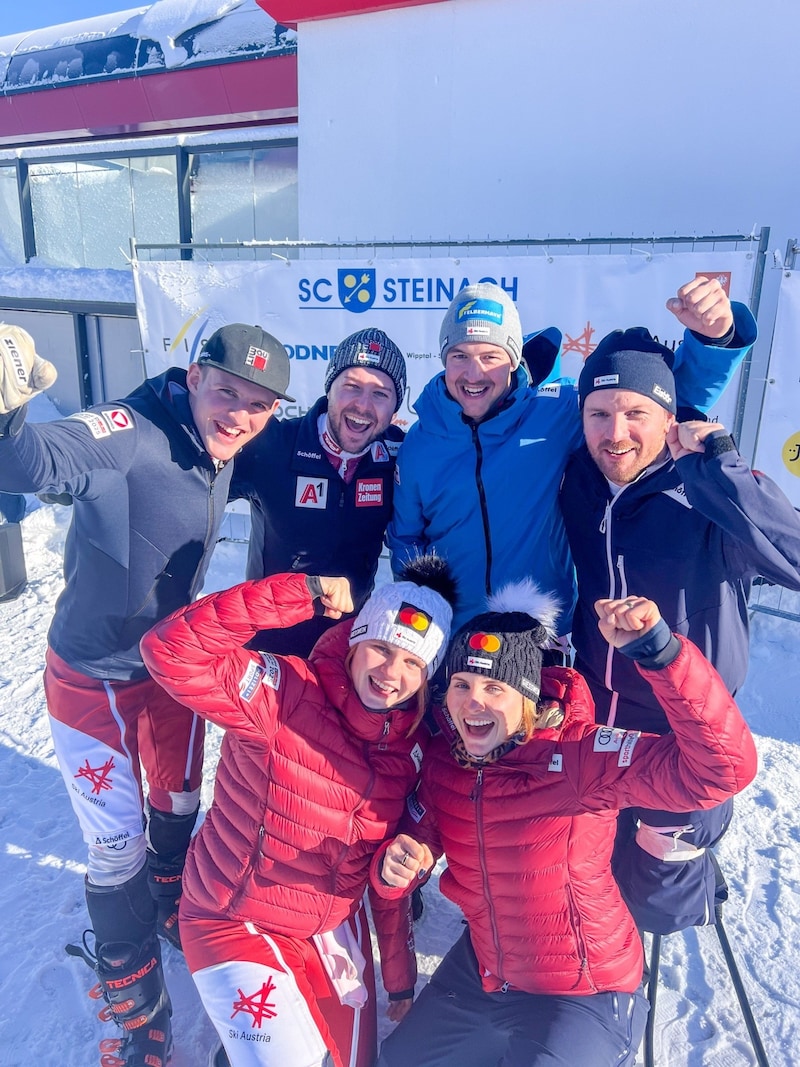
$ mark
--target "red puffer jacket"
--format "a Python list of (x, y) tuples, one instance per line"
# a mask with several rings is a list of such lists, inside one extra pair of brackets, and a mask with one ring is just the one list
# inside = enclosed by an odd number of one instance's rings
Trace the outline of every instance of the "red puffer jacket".
[[(183, 881), (185, 901), (198, 913), (254, 923), (273, 933), (302, 938), (333, 929), (354, 913), (366, 887), (371, 856), (387, 836), (392, 836), (418, 778), (427, 731), (419, 731), (407, 739), (414, 711), (368, 712), (359, 701), (344, 666), (351, 623), (347, 621), (325, 633), (308, 661), (247, 651), (243, 647), (258, 629), (292, 625), (312, 616), (312, 601), (303, 575), (278, 575), (207, 596), (158, 624), (142, 641), (143, 659), (154, 678), (179, 701), (226, 729), (215, 783), (214, 802), (189, 852)], [(413, 988), (416, 971), (409, 940), (408, 907), (375, 900), (374, 912), (386, 988), (394, 993)]]
[[(487, 991), (509, 986), (537, 994), (586, 995), (601, 991), (635, 991), (642, 978), (642, 943), (612, 876), (610, 863), (618, 808), (638, 805), (674, 811), (711, 807), (744, 788), (756, 774), (757, 757), (749, 730), (717, 674), (695, 647), (682, 638), (679, 656), (665, 669), (642, 671), (669, 717), (674, 733), (662, 737), (595, 726), (591, 696), (582, 677), (570, 669), (553, 668), (543, 671), (543, 697), (558, 698), (567, 712), (561, 728), (539, 730), (530, 741), (483, 767), (457, 765), (444, 735), (436, 736), (428, 750), (419, 792), (401, 828), (415, 839), (428, 843), (435, 857), (445, 853), (448, 865), (439, 887), (465, 914)], [(373, 860), (372, 886), (388, 900), (400, 895), (379, 880), (383, 849)]]

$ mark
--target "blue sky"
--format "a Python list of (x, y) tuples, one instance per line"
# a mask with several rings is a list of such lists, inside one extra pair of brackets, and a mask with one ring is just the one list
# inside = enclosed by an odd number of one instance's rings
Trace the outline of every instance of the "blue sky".
[(0, 19), (0, 36), (63, 23), (103, 14), (126, 10), (147, 5), (152, 0), (70, 0), (26, 0), (20, 3), (5, 1)]

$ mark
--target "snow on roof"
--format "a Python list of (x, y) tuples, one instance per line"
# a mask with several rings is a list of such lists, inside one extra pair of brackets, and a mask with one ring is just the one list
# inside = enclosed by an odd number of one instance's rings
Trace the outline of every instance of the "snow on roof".
[(23, 91), (42, 86), (182, 65), (296, 50), (296, 32), (278, 26), (254, 0), (156, 0), (154, 4), (36, 30), (0, 37), (0, 88), (4, 93)]

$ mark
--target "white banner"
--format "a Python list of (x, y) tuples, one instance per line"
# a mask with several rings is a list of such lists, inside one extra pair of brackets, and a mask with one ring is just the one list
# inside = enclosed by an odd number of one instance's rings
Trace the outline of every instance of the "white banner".
[(771, 350), (768, 378), (762, 411), (754, 465), (774, 479), (796, 508), (800, 508), (800, 371), (798, 367), (798, 353), (800, 349), (800, 272), (784, 272), (781, 282), (775, 328)]
[[(407, 356), (409, 387), (396, 421), (406, 427), (415, 419), (411, 405), (427, 381), (442, 368), (438, 353), (439, 326), (449, 302), (462, 285), (487, 279), (502, 285), (517, 303), (526, 335), (553, 324), (564, 332), (562, 372), (577, 377), (584, 359), (609, 330), (644, 324), (664, 344), (674, 348), (683, 335), (682, 327), (663, 305), (681, 285), (700, 274), (719, 276), (727, 285), (732, 299), (748, 302), (755, 262), (753, 252), (708, 250), (689, 253), (610, 255), (571, 254), (550, 257), (538, 251), (527, 256), (367, 260), (324, 259), (271, 262), (139, 262), (134, 264), (137, 304), (148, 375), (156, 374), (172, 365), (185, 365), (197, 355), (203, 340), (221, 325), (237, 321), (258, 324), (284, 343), (292, 360), (290, 391), (297, 403), (282, 405), (282, 416), (302, 415), (322, 393), (327, 360), (343, 337), (371, 325), (385, 330)], [(735, 381), (712, 414), (725, 425), (732, 427), (738, 393)]]

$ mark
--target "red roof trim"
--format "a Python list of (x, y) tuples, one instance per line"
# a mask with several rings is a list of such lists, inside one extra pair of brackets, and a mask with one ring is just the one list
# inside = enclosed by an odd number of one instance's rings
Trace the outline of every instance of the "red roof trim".
[(290, 54), (230, 63), (200, 66), (80, 85), (43, 89), (0, 97), (0, 145), (8, 147), (58, 141), (172, 132), (207, 126), (220, 128), (251, 124), (297, 121), (298, 106), (296, 54)]
[(443, 0), (360, 0), (309, 0), (257, 0), (258, 4), (277, 22), (282, 25), (296, 28), (298, 22), (369, 13), (393, 9), (403, 8), (438, 2)]

